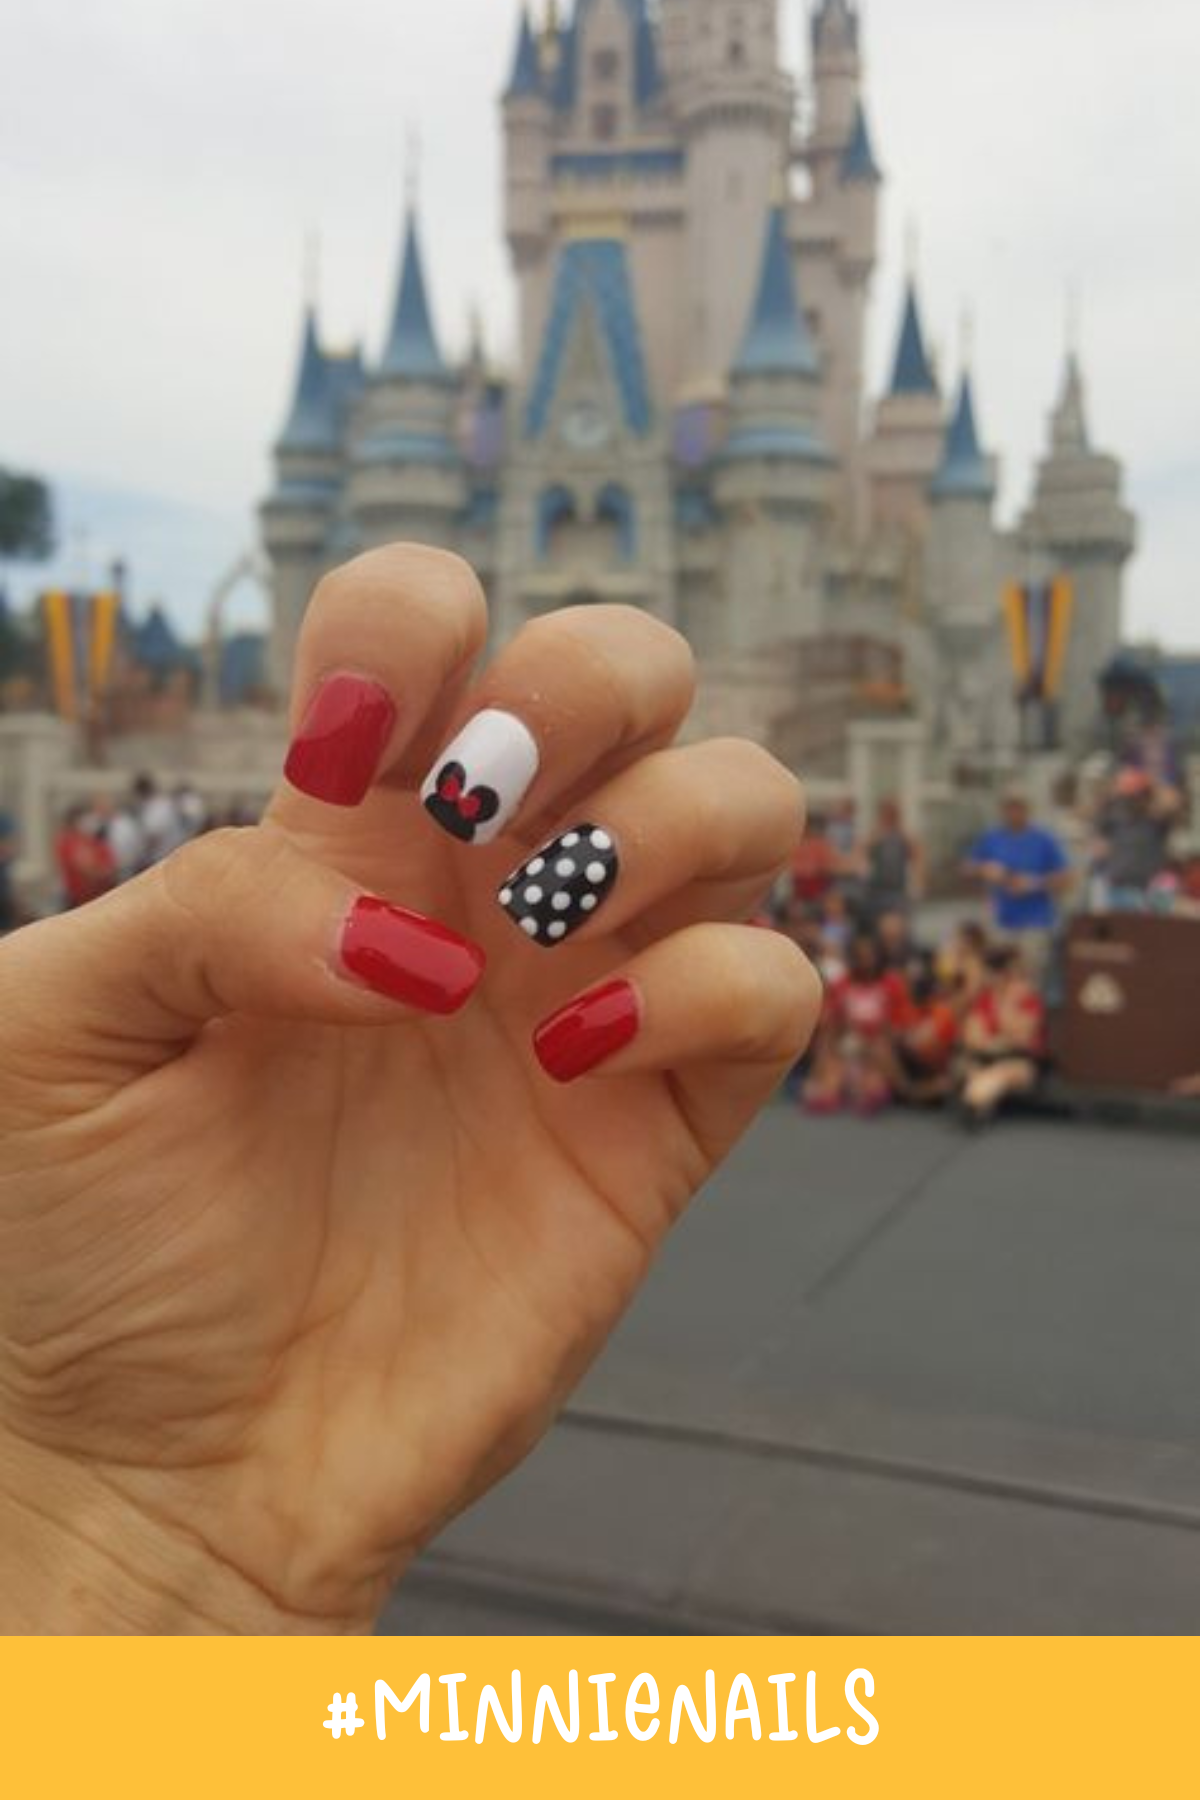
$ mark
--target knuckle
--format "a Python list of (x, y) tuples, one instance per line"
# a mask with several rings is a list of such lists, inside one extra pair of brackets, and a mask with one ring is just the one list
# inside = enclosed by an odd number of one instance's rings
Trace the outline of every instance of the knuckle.
[(811, 1039), (821, 1004), (821, 983), (814, 967), (793, 942), (777, 932), (747, 926), (727, 937), (723, 975), (728, 984), (726, 990), (734, 1030), (731, 1049), (738, 1059), (750, 1061), (796, 1061)]

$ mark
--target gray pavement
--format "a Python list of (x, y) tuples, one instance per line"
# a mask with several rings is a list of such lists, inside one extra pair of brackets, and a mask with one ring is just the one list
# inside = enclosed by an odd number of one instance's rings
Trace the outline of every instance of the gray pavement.
[(698, 1202), (564, 1419), (528, 1464), (438, 1541), (392, 1606), (382, 1629), (407, 1633), (513, 1631), (1200, 1632), (1200, 1137), (1045, 1120), (1011, 1120), (982, 1138), (963, 1137), (942, 1118), (809, 1122), (777, 1105)]

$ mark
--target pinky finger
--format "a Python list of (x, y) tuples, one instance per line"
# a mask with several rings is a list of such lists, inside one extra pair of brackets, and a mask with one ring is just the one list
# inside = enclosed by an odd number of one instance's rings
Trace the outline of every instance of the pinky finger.
[(705, 1148), (720, 1152), (736, 1137), (808, 1046), (821, 1012), (821, 981), (810, 963), (790, 940), (773, 931), (744, 925), (699, 924), (657, 942), (611, 979), (572, 1000), (536, 1029), (533, 1048), (542, 1067), (552, 1079), (565, 1084), (589, 1075), (673, 1075), (678, 1100), (687, 1105), (688, 1121)]

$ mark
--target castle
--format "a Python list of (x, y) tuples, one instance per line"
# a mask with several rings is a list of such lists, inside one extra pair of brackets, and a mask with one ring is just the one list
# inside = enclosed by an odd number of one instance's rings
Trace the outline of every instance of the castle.
[(1014, 530), (995, 520), (996, 464), (983, 447), (969, 368), (948, 394), (928, 353), (916, 286), (910, 279), (887, 393), (867, 394), (864, 349), (883, 182), (863, 87), (862, 22), (853, 0), (817, 0), (811, 19), (812, 70), (803, 108), (781, 60), (777, 0), (581, 0), (564, 20), (551, 0), (543, 20), (522, 12), (503, 105), (507, 236), (519, 301), (519, 362), (509, 378), (496, 378), (477, 349), (460, 368), (445, 359), (427, 296), (420, 223), (409, 206), (391, 329), (378, 362), (328, 352), (309, 309), (292, 406), (275, 451), (275, 485), (261, 512), (273, 580), (273, 668), (282, 688), (307, 598), (323, 571), (360, 550), (406, 536), (455, 548), (475, 566), (489, 594), (497, 640), (561, 603), (620, 601), (644, 607), (686, 633), (705, 676), (698, 728), (747, 730), (805, 772), (838, 781), (876, 757), (875, 789), (896, 780), (911, 803), (1013, 764), (1020, 728), (1002, 599), (1008, 584), (1070, 581), (1074, 601), (1059, 694), (1059, 741), (1068, 754), (1087, 746), (1097, 713), (1095, 678), (1120, 644), (1123, 574), (1136, 540), (1118, 462), (1091, 445), (1079, 360), (1069, 357), (1031, 497)]

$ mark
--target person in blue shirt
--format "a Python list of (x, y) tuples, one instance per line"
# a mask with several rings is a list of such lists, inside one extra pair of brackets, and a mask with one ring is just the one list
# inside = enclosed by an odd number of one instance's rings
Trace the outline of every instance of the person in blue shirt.
[(984, 884), (990, 896), (994, 926), (1001, 934), (1021, 945), (1031, 973), (1042, 973), (1059, 919), (1059, 901), (1072, 883), (1067, 852), (1054, 834), (1033, 822), (1028, 801), (1023, 795), (1009, 794), (1002, 804), (1001, 823), (980, 836), (967, 858), (966, 872)]

